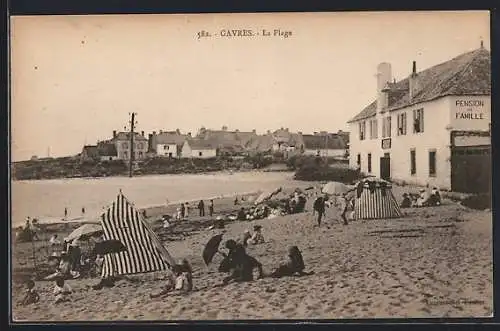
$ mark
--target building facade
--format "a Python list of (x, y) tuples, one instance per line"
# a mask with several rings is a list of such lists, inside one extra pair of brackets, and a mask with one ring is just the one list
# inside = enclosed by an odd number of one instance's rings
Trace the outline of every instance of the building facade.
[[(463, 192), (486, 191), (491, 182), (490, 171), (480, 165), (490, 164), (491, 82), (491, 63), (489, 51), (482, 47), (477, 50), (463, 54), (451, 60), (417, 73), (415, 61), (409, 78), (397, 82), (393, 80), (390, 63), (381, 63), (377, 69), (377, 99), (350, 121), (350, 166), (359, 168), (365, 173), (386, 179), (424, 186), (436, 186), (442, 189)], [(471, 170), (480, 167), (486, 172), (486, 177), (475, 175)], [(468, 157), (462, 155), (477, 155)]]
[(217, 148), (209, 141), (204, 140), (200, 139), (189, 139), (184, 142), (182, 147), (181, 158), (198, 158), (202, 159), (215, 158), (217, 155)]
[(178, 158), (181, 154), (181, 150), (185, 140), (191, 138), (191, 133), (186, 134), (182, 134), (178, 128), (176, 131), (160, 131), (157, 135), (156, 131), (149, 135), (148, 144), (148, 152), (153, 156), (165, 157)]
[(337, 134), (332, 133), (320, 132), (316, 132), (312, 135), (306, 134), (302, 135), (304, 144), (303, 154), (309, 156), (316, 156), (340, 159), (345, 159), (348, 151), (348, 146), (343, 137)]
[[(113, 131), (113, 138), (109, 142), (114, 144), (117, 152), (117, 158), (120, 160), (130, 160), (132, 150), (130, 132), (119, 132)], [(134, 145), (133, 148), (134, 156), (134, 160), (140, 161), (146, 158), (146, 154), (148, 150), (148, 139), (144, 137), (144, 133), (143, 131), (140, 133), (134, 133), (134, 137), (133, 141)]]

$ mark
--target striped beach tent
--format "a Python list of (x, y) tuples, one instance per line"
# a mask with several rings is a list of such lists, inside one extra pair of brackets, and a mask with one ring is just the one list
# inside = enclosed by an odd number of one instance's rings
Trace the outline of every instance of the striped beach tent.
[(161, 243), (159, 239), (135, 207), (126, 198), (121, 191), (110, 206), (101, 216), (101, 222), (104, 232), (104, 240), (118, 240), (127, 248), (124, 252), (105, 254), (102, 272), (102, 278), (106, 278), (119, 275), (127, 275), (152, 272), (164, 270), (168, 270), (175, 264), (174, 260), (166, 249)]
[(361, 181), (357, 184), (354, 214), (355, 219), (382, 219), (403, 217), (399, 206), (392, 192), (392, 187), (390, 183), (381, 179), (369, 178)]

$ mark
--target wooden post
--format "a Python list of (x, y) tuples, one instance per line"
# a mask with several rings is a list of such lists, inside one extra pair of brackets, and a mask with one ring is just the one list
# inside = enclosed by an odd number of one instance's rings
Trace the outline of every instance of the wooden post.
[(129, 177), (132, 177), (133, 175), (133, 170), (134, 150), (134, 133), (135, 119), (135, 115), (137, 115), (133, 112), (131, 115), (130, 130), (130, 152), (129, 173)]

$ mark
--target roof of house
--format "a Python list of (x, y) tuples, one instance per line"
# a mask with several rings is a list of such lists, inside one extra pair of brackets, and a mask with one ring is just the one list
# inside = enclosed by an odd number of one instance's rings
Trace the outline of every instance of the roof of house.
[(217, 149), (217, 146), (213, 141), (201, 139), (189, 139), (185, 141), (189, 144), (189, 145), (192, 150), (208, 150)]
[(98, 147), (93, 145), (87, 145), (83, 147), (83, 149), (82, 153), (85, 152), (86, 156), (89, 157), (98, 157), (99, 155)]
[(266, 152), (271, 150), (273, 145), (275, 142), (274, 137), (271, 135), (258, 135), (254, 137), (246, 144), (247, 149), (259, 152)]
[(155, 136), (154, 135), (155, 143), (156, 144), (175, 144), (179, 146), (180, 145), (181, 146), (188, 137), (188, 135), (180, 134), (175, 131), (164, 132), (160, 133)]
[[(130, 140), (130, 132), (118, 132), (115, 137), (110, 140), (114, 141), (119, 140), (117, 141), (128, 140), (126, 141)], [(134, 132), (134, 140), (137, 141), (141, 141), (139, 140), (146, 141), (147, 141), (147, 138), (141, 135), (140, 133)]]
[[(483, 48), (462, 54), (450, 60), (419, 72), (417, 77), (419, 88), (411, 101), (409, 95), (409, 79), (406, 78), (398, 82), (389, 84), (389, 111), (395, 110), (419, 103), (436, 99), (442, 97), (452, 95), (491, 95), (491, 56), (489, 51)], [(352, 122), (368, 118), (376, 115), (376, 99), (366, 107), (348, 122)]]
[(116, 156), (118, 155), (115, 144), (111, 143), (102, 143), (97, 146), (99, 153), (100, 156)]
[(347, 148), (347, 146), (343, 138), (336, 134), (329, 134), (327, 135), (304, 135), (302, 136), (304, 143), (304, 147), (307, 149), (315, 149), (313, 150), (322, 149), (341, 149), (343, 150)]
[(205, 129), (198, 134), (198, 138), (206, 140), (210, 140), (218, 146), (222, 148), (233, 148), (242, 147), (246, 146), (251, 139), (257, 135), (256, 133), (252, 132), (233, 131), (221, 130), (215, 130)]

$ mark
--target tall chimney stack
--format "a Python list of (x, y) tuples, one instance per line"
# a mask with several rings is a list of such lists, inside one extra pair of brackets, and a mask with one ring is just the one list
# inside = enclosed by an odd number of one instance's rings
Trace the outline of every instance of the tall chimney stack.
[(388, 91), (386, 88), (388, 83), (392, 82), (392, 69), (390, 63), (382, 62), (377, 67), (377, 113), (383, 112), (388, 105)]
[(113, 130), (113, 138), (116, 138), (117, 134), (117, 131), (115, 130)]
[(411, 101), (414, 98), (418, 92), (419, 85), (418, 82), (418, 76), (416, 66), (416, 61), (413, 61), (412, 66), (412, 72), (409, 78), (409, 95)]

